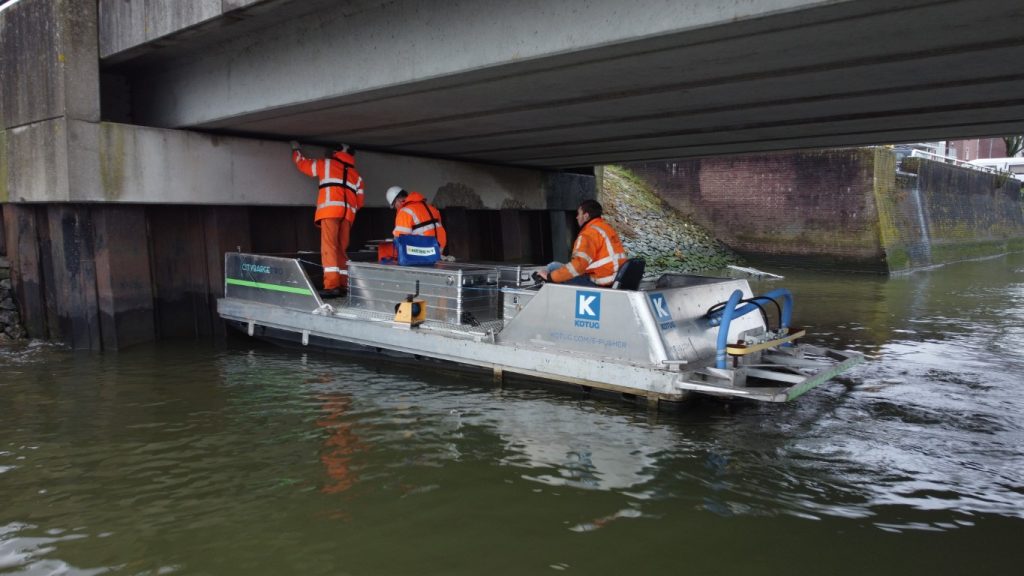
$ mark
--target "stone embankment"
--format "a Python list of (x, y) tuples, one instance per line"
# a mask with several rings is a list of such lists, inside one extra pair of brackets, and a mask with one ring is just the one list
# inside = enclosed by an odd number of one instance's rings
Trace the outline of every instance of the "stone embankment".
[(27, 335), (21, 325), (14, 297), (10, 275), (10, 264), (7, 258), (0, 256), (0, 343), (23, 338)]
[(628, 170), (619, 166), (606, 166), (603, 170), (602, 186), (598, 198), (605, 210), (605, 217), (619, 233), (629, 256), (643, 258), (646, 262), (645, 276), (654, 276), (669, 272), (699, 272), (724, 269), (727, 265), (743, 263), (741, 258), (718, 241), (705, 229), (686, 218), (661, 200), (644, 181)]

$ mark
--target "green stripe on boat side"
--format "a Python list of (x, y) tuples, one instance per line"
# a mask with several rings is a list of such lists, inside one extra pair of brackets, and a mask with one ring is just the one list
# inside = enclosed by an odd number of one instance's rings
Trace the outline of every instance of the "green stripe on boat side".
[(313, 295), (309, 289), (278, 285), (230, 278), (226, 278), (226, 283), (228, 284), (282, 292), (305, 295)]

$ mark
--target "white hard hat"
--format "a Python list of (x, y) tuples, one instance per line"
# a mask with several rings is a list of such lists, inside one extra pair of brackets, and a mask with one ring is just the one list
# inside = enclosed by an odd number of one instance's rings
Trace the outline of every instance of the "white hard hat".
[(389, 207), (393, 207), (395, 200), (404, 190), (399, 186), (392, 186), (387, 190), (386, 195), (386, 199)]

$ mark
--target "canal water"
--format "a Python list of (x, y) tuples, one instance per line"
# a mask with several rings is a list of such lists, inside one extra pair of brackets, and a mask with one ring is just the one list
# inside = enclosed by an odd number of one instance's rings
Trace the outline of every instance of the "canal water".
[(784, 284), (796, 293), (796, 322), (810, 327), (815, 342), (863, 351), (871, 361), (788, 405), (698, 403), (679, 413), (656, 413), (622, 403), (526, 386), (496, 387), (486, 380), (277, 348), (237, 339), (224, 345), (167, 343), (108, 354), (74, 353), (40, 342), (0, 349), (0, 574), (330, 574), (334, 575), (511, 574), (996, 574), (1020, 573), (1024, 560), (1024, 255), (1016, 254), (891, 278), (783, 271), (786, 281), (759, 283), (759, 292)]

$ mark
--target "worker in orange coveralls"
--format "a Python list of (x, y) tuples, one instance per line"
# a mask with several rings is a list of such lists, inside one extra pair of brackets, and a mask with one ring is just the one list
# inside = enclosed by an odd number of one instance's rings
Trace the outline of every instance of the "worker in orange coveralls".
[(348, 260), (347, 253), (351, 229), (358, 210), (364, 206), (364, 182), (355, 166), (354, 151), (344, 144), (332, 150), (322, 159), (307, 158), (302, 153), (298, 142), (292, 141), (292, 158), (297, 168), (303, 173), (319, 180), (319, 189), (314, 220), (321, 230), (321, 252), (324, 275), (322, 296), (327, 298), (340, 296), (346, 293), (348, 285), (347, 264)]
[(547, 269), (538, 271), (538, 275), (547, 281), (577, 285), (607, 287), (612, 285), (619, 270), (627, 259), (625, 251), (615, 230), (602, 218), (603, 208), (596, 200), (584, 200), (577, 209), (576, 219), (580, 230), (573, 247), (571, 261), (565, 265), (555, 262), (549, 265)]
[[(395, 224), (392, 233), (394, 237), (409, 235), (432, 236), (436, 238), (443, 254), (446, 253), (447, 241), (447, 233), (442, 223), (440, 211), (434, 206), (428, 203), (423, 195), (415, 191), (409, 192), (398, 186), (392, 186), (387, 190), (385, 198), (389, 207), (396, 211)], [(380, 261), (393, 261), (397, 259), (393, 243), (386, 243), (378, 246), (378, 257)]]

